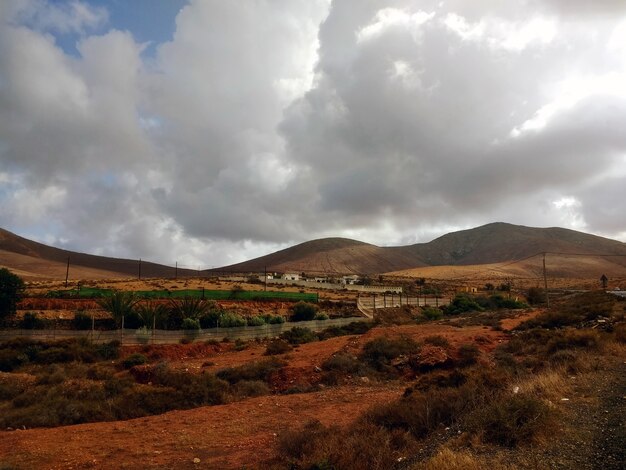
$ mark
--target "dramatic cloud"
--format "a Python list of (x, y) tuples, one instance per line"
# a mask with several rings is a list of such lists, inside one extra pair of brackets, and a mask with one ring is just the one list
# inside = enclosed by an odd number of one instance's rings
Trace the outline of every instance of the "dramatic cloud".
[[(445, 232), (499, 220), (534, 226), (563, 226), (626, 239), (626, 133), (626, 9), (621, 1), (391, 1), (193, 1), (178, 13), (173, 40), (157, 45), (149, 56), (130, 31), (117, 31), (106, 10), (76, 1), (22, 0), (0, 8), (0, 226), (72, 249), (208, 267), (237, 261), (305, 240), (325, 236), (346, 236), (385, 245), (426, 241)], [(65, 51), (57, 37), (74, 33), (78, 54)]]

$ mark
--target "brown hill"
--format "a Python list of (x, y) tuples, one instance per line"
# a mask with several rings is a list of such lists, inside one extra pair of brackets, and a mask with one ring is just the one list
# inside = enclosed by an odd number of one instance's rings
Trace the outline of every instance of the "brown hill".
[[(494, 223), (477, 228), (450, 233), (427, 243), (396, 247), (382, 247), (344, 238), (331, 238), (309, 241), (256, 259), (214, 270), (224, 272), (261, 272), (265, 270), (283, 272), (305, 272), (309, 274), (355, 274), (368, 275), (403, 271), (432, 266), (467, 266), (506, 263), (531, 257), (542, 252), (549, 252), (550, 262), (555, 269), (554, 275), (575, 276), (594, 276), (598, 273), (622, 272), (626, 265), (626, 244), (621, 242), (562, 228), (534, 228), (501, 223)], [(33, 278), (65, 278), (66, 260), (70, 258), (70, 278), (75, 279), (125, 277), (137, 277), (139, 267), (138, 260), (112, 258), (68, 251), (31, 241), (0, 228), (0, 266), (6, 266), (23, 276)], [(142, 277), (174, 277), (174, 268), (144, 261), (141, 266)], [(517, 264), (509, 269), (537, 271), (538, 257), (525, 264)], [(197, 276), (197, 271), (178, 269), (179, 276)], [(506, 275), (508, 271), (500, 266), (499, 270)]]
[(236, 272), (262, 272), (266, 269), (273, 272), (304, 272), (312, 274), (364, 274), (394, 271), (410, 267), (425, 266), (417, 254), (410, 253), (402, 248), (384, 248), (354, 240), (339, 238), (327, 238), (307, 242), (264, 256), (248, 261), (221, 268), (217, 271)]
[[(136, 277), (139, 273), (139, 260), (123, 259), (79, 253), (52, 247), (26, 239), (0, 228), (0, 266), (8, 267), (19, 275), (28, 278), (65, 278), (68, 256), (70, 260), (70, 277), (74, 279), (127, 277)], [(142, 277), (174, 277), (174, 268), (154, 263), (142, 261), (141, 266)], [(180, 276), (197, 274), (197, 272), (179, 269)]]
[[(609, 268), (614, 265), (623, 268), (626, 264), (626, 243), (562, 228), (536, 228), (500, 223), (493, 223), (481, 227), (447, 234), (430, 242), (401, 247), (381, 247), (352, 240), (337, 238), (316, 240), (300, 244), (263, 257), (221, 268), (220, 271), (247, 272), (262, 272), (265, 268), (269, 271), (337, 274), (341, 273), (374, 274), (434, 266), (463, 266), (510, 262), (527, 258), (542, 252), (561, 253), (550, 256), (566, 256), (571, 259), (566, 272), (576, 271), (578, 254), (589, 255), (585, 261), (580, 257), (580, 264), (588, 264), (591, 257), (603, 260), (598, 269)], [(598, 255), (624, 255), (604, 257)]]

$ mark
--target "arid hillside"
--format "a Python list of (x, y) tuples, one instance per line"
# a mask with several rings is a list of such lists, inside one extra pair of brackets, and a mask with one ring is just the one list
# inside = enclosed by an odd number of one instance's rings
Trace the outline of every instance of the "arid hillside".
[[(220, 268), (213, 271), (228, 273), (262, 272), (266, 269), (271, 272), (302, 272), (325, 275), (346, 274), (372, 275), (382, 273), (397, 273), (402, 276), (439, 277), (429, 275), (428, 267), (469, 267), (461, 271), (474, 273), (485, 269), (499, 273), (503, 276), (533, 277), (541, 267), (537, 253), (549, 252), (551, 275), (557, 277), (596, 277), (604, 273), (614, 276), (624, 276), (626, 271), (626, 244), (621, 242), (563, 228), (534, 228), (501, 223), (494, 223), (476, 228), (447, 234), (430, 242), (407, 246), (383, 247), (344, 238), (329, 238), (310, 241), (248, 261)], [(6, 266), (25, 278), (64, 279), (68, 256), (71, 263), (71, 278), (98, 279), (121, 277), (137, 277), (139, 268), (138, 260), (112, 258), (72, 252), (31, 241), (0, 229), (0, 266)], [(141, 266), (142, 277), (174, 277), (174, 268), (144, 261)], [(178, 269), (179, 276), (197, 275), (197, 271)], [(448, 268), (444, 277), (450, 277), (455, 270)], [(434, 270), (441, 274), (443, 268)], [(520, 264), (511, 265), (514, 260)]]
[[(563, 228), (534, 228), (501, 223), (494, 223), (480, 227), (448, 234), (427, 243), (395, 247), (380, 247), (356, 241), (336, 238), (316, 240), (297, 245), (256, 259), (222, 268), (226, 271), (259, 272), (266, 268), (270, 271), (373, 274), (407, 270), (432, 266), (463, 266), (505, 263), (529, 257), (542, 252), (558, 253), (561, 258), (568, 254), (568, 262), (559, 261), (563, 275), (581, 274), (591, 264), (590, 275), (595, 276), (597, 272), (616, 269), (622, 272), (626, 266), (626, 244), (621, 242)], [(601, 255), (624, 255), (618, 256), (602, 257)], [(589, 256), (577, 258), (581, 253)], [(534, 269), (534, 262), (527, 269)]]
[[(6, 267), (25, 278), (50, 278), (57, 279), (65, 277), (68, 257), (70, 258), (70, 273), (73, 278), (89, 279), (97, 279), (121, 277), (134, 277), (138, 275), (139, 267), (139, 261), (135, 260), (114, 258), (74, 252), (53, 247), (26, 239), (8, 231), (0, 229), (0, 267)], [(143, 261), (141, 265), (142, 276), (149, 277), (173, 277), (175, 268)], [(178, 275), (189, 275), (197, 272), (180, 269)]]

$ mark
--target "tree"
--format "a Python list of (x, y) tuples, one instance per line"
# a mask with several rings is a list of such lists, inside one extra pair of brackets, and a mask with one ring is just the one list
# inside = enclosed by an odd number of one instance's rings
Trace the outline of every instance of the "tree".
[(141, 319), (145, 327), (149, 329), (166, 326), (168, 315), (168, 309), (164, 304), (149, 302), (145, 303), (139, 304), (137, 308), (137, 313)]
[(181, 300), (170, 302), (172, 311), (174, 314), (182, 319), (190, 318), (196, 320), (202, 317), (208, 310), (211, 304), (210, 304), (204, 300), (191, 297), (186, 297)]
[(294, 305), (292, 309), (293, 310), (292, 321), (309, 321), (314, 319), (318, 309), (316, 305), (301, 301)]
[(116, 322), (118, 326), (124, 327), (124, 317), (135, 313), (135, 305), (137, 304), (138, 300), (132, 292), (117, 291), (108, 296), (98, 301), (99, 306), (108, 312), (109, 312)]
[(21, 298), (25, 287), (22, 279), (5, 268), (0, 268), (0, 319), (15, 314), (17, 301)]

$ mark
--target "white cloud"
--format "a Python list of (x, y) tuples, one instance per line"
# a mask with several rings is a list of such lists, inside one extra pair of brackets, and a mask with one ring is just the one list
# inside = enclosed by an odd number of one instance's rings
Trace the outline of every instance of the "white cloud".
[[(625, 195), (626, 99), (623, 39), (626, 13), (616, 2), (505, 2), (482, 0), (363, 2), (359, 0), (250, 2), (193, 1), (179, 13), (172, 41), (156, 45), (154, 58), (146, 59), (131, 33), (105, 28), (107, 13), (79, 2), (0, 2), (0, 226), (24, 233), (41, 233), (71, 249), (207, 267), (230, 263), (320, 236), (348, 236), (384, 245), (426, 241), (447, 231), (499, 220), (537, 226), (563, 225), (616, 236), (625, 232), (623, 202)], [(67, 55), (54, 40), (68, 31), (80, 34), (77, 57)]]

